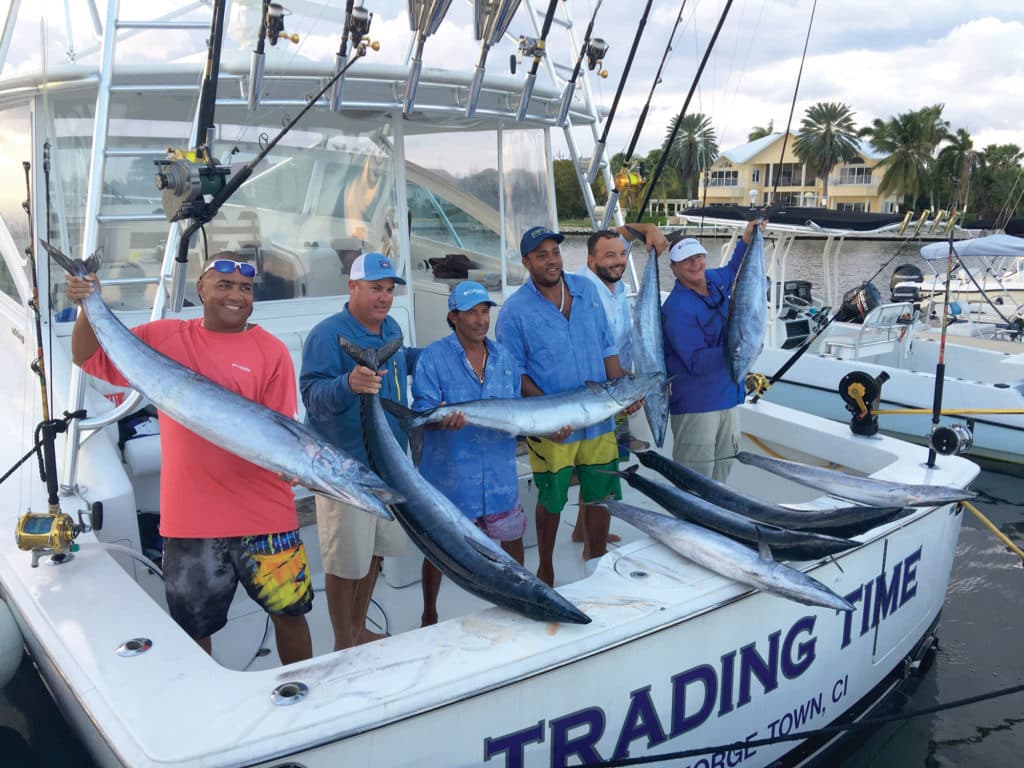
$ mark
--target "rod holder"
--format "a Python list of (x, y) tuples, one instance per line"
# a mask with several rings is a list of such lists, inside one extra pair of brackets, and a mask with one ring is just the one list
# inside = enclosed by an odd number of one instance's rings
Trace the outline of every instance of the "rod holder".
[(587, 177), (587, 181), (592, 184), (596, 181), (600, 168), (605, 146), (605, 141), (599, 141), (595, 144), (593, 156), (591, 159)]
[(525, 119), (536, 80), (536, 74), (531, 72), (527, 76), (521, 96), (521, 99), (517, 110), (516, 121), (521, 122)]
[[(341, 110), (343, 83), (346, 76), (340, 75), (335, 82), (331, 92), (329, 107), (330, 111), (337, 113)], [(348, 55), (336, 54), (336, 60), (335, 73), (341, 71), (347, 64)]]
[(474, 77), (469, 90), (465, 112), (465, 117), (472, 117), (475, 113), (477, 104), (480, 94), (484, 77), (485, 67), (481, 64), (476, 66)]
[(247, 98), (249, 111), (254, 111), (258, 108), (263, 82), (265, 63), (265, 54), (257, 51), (253, 51), (250, 66)]

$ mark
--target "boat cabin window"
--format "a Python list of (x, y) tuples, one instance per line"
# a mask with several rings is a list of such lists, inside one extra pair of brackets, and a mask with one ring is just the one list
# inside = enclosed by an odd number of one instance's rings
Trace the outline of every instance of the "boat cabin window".
[[(389, 142), (390, 121), (379, 116), (363, 119), (312, 112), (280, 142), (205, 228), (206, 251), (236, 250), (254, 262), (258, 270), (255, 301), (347, 294), (349, 268), (359, 253), (375, 251), (390, 255), (400, 271), (405, 257), (401, 252), (396, 215), (395, 158)], [(120, 151), (106, 158), (97, 242), (104, 255), (99, 277), (105, 282), (104, 297), (114, 309), (143, 310), (152, 305), (169, 230), (161, 194), (154, 185), (155, 159), (164, 159), (166, 147), (186, 148), (194, 109), (191, 95), (116, 92), (112, 94), (108, 150)], [(80, 96), (53, 99), (55, 129), (54, 182), (67, 216), (52, 238), (75, 257), (82, 238), (93, 127), (92, 105)], [(219, 109), (213, 156), (237, 173), (279, 130), (288, 110), (263, 110), (257, 124), (246, 109)], [(185, 304), (198, 305), (195, 284), (202, 260), (202, 234), (190, 253)], [(63, 275), (53, 275), (56, 300), (63, 302)]]

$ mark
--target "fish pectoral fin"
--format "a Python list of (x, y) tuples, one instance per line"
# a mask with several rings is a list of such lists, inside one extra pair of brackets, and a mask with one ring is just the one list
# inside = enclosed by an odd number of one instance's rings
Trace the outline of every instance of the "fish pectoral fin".
[(501, 557), (504, 553), (499, 550), (491, 549), (481, 542), (470, 536), (464, 536), (465, 542), (474, 550), (487, 559), (497, 564), (504, 565), (507, 563), (507, 558)]
[(585, 384), (586, 388), (595, 394), (601, 396), (605, 395), (607, 392), (606, 382), (586, 381)]

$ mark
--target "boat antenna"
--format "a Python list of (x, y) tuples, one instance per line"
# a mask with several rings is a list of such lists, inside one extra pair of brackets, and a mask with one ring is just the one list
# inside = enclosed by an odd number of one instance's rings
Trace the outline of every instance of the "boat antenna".
[(436, 32), (449, 8), (452, 0), (409, 0), (409, 7), (410, 21), (413, 29), (416, 33), (416, 48), (408, 78), (403, 114), (409, 115), (413, 110), (422, 68), (422, 54), (427, 37)]
[(637, 212), (636, 222), (641, 222), (645, 211), (649, 203), (655, 187), (664, 169), (668, 157), (669, 151), (673, 144), (680, 128), (687, 109), (702, 75), (732, 5), (733, 0), (727, 0), (704, 54), (692, 81), (690, 88), (671, 132), (665, 142), (654, 174), (648, 183), (643, 200)]
[(522, 59), (533, 57), (531, 68), (527, 75), (517, 110), (516, 119), (519, 123), (525, 119), (534, 88), (537, 72), (546, 51), (546, 42), (559, 0), (550, 0), (548, 7), (543, 20), (540, 37), (535, 39), (524, 36), (519, 37), (519, 49)]
[[(662, 81), (662, 72), (671, 51), (675, 34), (681, 22), (684, 10), (686, 6), (686, 0), (682, 1), (678, 14), (671, 31), (656, 73), (652, 82), (647, 99), (642, 109), (623, 160), (623, 169), (627, 169), (632, 158), (640, 135), (648, 114), (653, 95), (657, 87)], [(605, 207), (605, 218), (601, 228), (607, 230), (612, 219), (621, 191), (618, 177), (613, 175), (614, 185)]]
[(597, 178), (612, 123), (614, 119), (619, 102), (629, 76), (630, 70), (642, 36), (653, 0), (647, 0), (643, 13), (638, 24), (632, 45), (630, 50), (608, 115), (605, 121), (601, 137), (595, 145), (589, 167), (587, 179), (588, 183), (594, 183)]
[(486, 60), (491, 47), (501, 40), (519, 7), (521, 0), (497, 0), (497, 2), (474, 2), (474, 26), (476, 39), (481, 41), (481, 51), (466, 103), (465, 116), (472, 117), (475, 113), (483, 83)]
[(591, 72), (598, 68), (598, 76), (605, 79), (608, 74), (606, 70), (600, 68), (609, 46), (607, 42), (601, 38), (593, 38), (592, 33), (597, 14), (604, 0), (598, 0), (591, 15), (574, 69), (566, 85), (555, 123), (561, 127), (565, 126), (584, 56), (588, 61), (588, 68)]

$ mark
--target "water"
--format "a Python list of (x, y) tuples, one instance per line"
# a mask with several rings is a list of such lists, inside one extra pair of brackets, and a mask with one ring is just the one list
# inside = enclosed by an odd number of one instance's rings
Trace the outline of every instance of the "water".
[[(1021, 563), (972, 516), (966, 512), (945, 605), (938, 629), (940, 648), (935, 663), (923, 678), (899, 693), (895, 701), (908, 712), (1024, 682), (1024, 662), (1019, 635), (1024, 606)], [(936, 768), (948, 766), (1001, 766), (1017, 764), (1020, 743), (1024, 737), (1024, 693), (883, 727), (869, 736), (856, 736), (837, 763), (844, 768)], [(25, 659), (12, 683), (0, 695), (0, 763), (4, 768), (93, 767), (86, 751), (62, 718), (30, 662)], [(990, 495), (994, 500), (976, 505), (1019, 546), (1024, 547), (1024, 487), (1018, 477), (983, 471), (973, 487)], [(839, 288), (849, 288), (872, 276), (894, 254), (897, 242), (847, 243), (839, 270)], [(790, 279), (804, 279), (820, 285), (820, 241), (799, 241), (794, 247)], [(563, 248), (567, 269), (579, 268), (585, 261), (584, 238), (567, 238)], [(886, 298), (891, 271), (901, 263), (918, 261), (913, 251), (906, 248), (873, 280)], [(673, 277), (662, 264), (662, 289), (669, 289)], [(640, 257), (636, 268), (641, 272), (646, 259)], [(704, 243), (714, 253), (715, 240)]]

